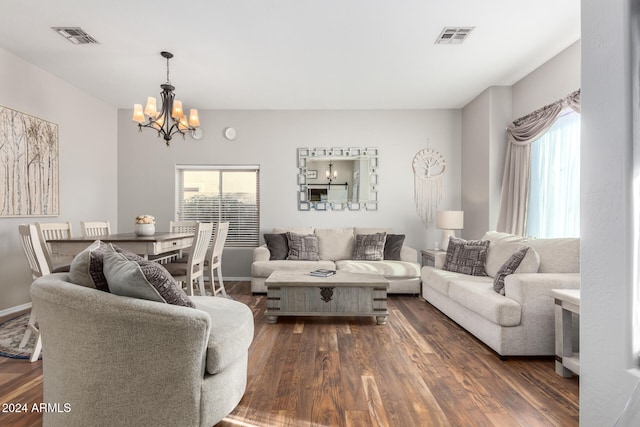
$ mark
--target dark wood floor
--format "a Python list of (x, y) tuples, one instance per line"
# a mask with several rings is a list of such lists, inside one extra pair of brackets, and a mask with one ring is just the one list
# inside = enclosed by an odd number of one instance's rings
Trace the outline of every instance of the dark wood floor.
[[(388, 304), (390, 313), (388, 324), (377, 326), (373, 318), (280, 318), (277, 324), (267, 324), (264, 314), (266, 303), (265, 296), (251, 296), (248, 282), (227, 283), (228, 292), (236, 299), (250, 306), (255, 314), (255, 337), (249, 354), (248, 387), (237, 409), (217, 426), (524, 426), (578, 426), (578, 378), (563, 379), (555, 374), (553, 358), (512, 358), (503, 362), (492, 351), (422, 299), (410, 296), (390, 296)], [(30, 403), (42, 401), (42, 375), (41, 362), (32, 363), (0, 357), (0, 403)], [(40, 426), (42, 422), (39, 414), (0, 414), (0, 426)]]

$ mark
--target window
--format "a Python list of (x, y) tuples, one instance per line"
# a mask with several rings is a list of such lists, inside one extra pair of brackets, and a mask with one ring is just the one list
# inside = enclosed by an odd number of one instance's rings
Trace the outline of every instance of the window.
[(208, 222), (221, 222), (230, 221), (230, 226), (226, 246), (233, 247), (257, 247), (259, 242), (259, 166), (192, 166), (178, 165), (176, 169), (176, 196), (177, 220), (188, 220)]
[(527, 218), (526, 235), (543, 238), (564, 237), (579, 237), (580, 227), (580, 114), (570, 111), (562, 114), (548, 131), (531, 144), (531, 176)]

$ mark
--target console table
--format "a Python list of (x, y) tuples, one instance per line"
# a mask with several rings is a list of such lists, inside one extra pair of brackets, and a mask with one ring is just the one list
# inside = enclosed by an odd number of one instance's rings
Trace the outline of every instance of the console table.
[(573, 344), (574, 335), (573, 314), (579, 315), (580, 309), (580, 289), (552, 289), (551, 294), (555, 301), (555, 369), (557, 374), (567, 378), (575, 374), (579, 375), (580, 371), (579, 353), (574, 351)]
[(289, 271), (275, 271), (264, 281), (267, 288), (267, 303), (266, 314), (268, 323), (276, 323), (279, 316), (374, 316), (378, 324), (386, 324), (388, 315), (387, 306), (387, 292), (389, 284), (388, 280), (378, 274), (352, 273), (339, 271), (334, 275), (327, 277), (319, 277), (311, 276), (309, 272)]

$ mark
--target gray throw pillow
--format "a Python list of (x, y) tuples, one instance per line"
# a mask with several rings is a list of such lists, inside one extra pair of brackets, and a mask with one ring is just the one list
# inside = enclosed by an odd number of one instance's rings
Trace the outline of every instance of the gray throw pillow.
[(490, 241), (486, 240), (467, 240), (451, 237), (448, 245), (446, 257), (444, 265), (444, 270), (476, 276), (487, 276), (485, 269), (485, 262)]
[(70, 274), (70, 281), (75, 284), (104, 291), (109, 293), (109, 288), (103, 270), (103, 257), (107, 250), (112, 250), (123, 255), (130, 260), (142, 260), (143, 258), (138, 255), (124, 250), (114, 245), (109, 244), (96, 240), (84, 250), (75, 256), (71, 264), (69, 272)]
[(319, 260), (318, 251), (319, 249), (317, 236), (313, 235), (303, 235), (291, 232), (286, 233), (289, 249), (287, 259), (290, 260), (302, 260), (317, 261)]
[(155, 262), (142, 259), (137, 261), (129, 260), (122, 254), (118, 253), (114, 250), (106, 250), (103, 258), (104, 266), (104, 273), (111, 293), (118, 295), (188, 307), (195, 307), (194, 303), (190, 300), (184, 291), (178, 286), (173, 278), (163, 266)]
[(376, 233), (374, 234), (360, 234), (356, 235), (353, 254), (353, 260), (358, 260), (381, 261), (384, 257), (384, 250), (386, 238), (386, 233)]
[(506, 276), (514, 273), (519, 266), (526, 255), (529, 249), (530, 248), (525, 246), (512, 255), (500, 268), (497, 273), (495, 277), (493, 286), (494, 290), (502, 295), (505, 295), (504, 285), (505, 278)]
[(400, 253), (405, 239), (405, 235), (391, 234), (387, 234), (386, 239), (384, 246), (384, 260), (394, 260), (401, 261)]
[(264, 234), (265, 242), (270, 253), (270, 260), (284, 260), (287, 258), (289, 250), (287, 237), (285, 233), (276, 233), (272, 234)]

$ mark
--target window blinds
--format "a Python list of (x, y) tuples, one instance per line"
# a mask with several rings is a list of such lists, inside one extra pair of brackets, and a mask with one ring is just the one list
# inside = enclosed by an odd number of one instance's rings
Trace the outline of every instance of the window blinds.
[(229, 222), (230, 226), (226, 246), (233, 247), (257, 247), (259, 242), (259, 166), (183, 166), (176, 166), (176, 198), (177, 220), (212, 222)]

